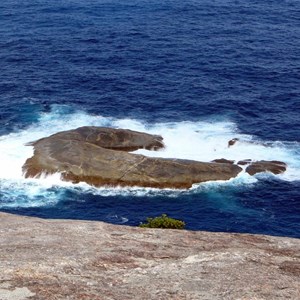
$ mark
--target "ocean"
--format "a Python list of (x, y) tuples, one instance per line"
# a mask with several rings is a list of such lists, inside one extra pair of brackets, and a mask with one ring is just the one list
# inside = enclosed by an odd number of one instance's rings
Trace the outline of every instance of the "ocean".
[[(265, 234), (300, 238), (300, 2), (296, 0), (275, 1), (215, 0), (160, 1), (156, 0), (62, 0), (58, 1), (38, 0), (2, 0), (0, 7), (0, 211), (45, 218), (97, 220), (118, 224), (137, 226), (148, 217), (154, 217), (163, 214), (186, 221), (186, 229), (195, 230)], [(26, 159), (32, 156), (34, 149), (24, 144), (57, 132), (88, 125), (130, 129), (163, 135), (166, 146), (166, 150), (155, 152), (140, 150), (136, 152), (150, 156), (169, 157), (207, 161), (219, 158), (265, 160), (281, 160), (289, 166), (284, 174), (276, 175), (262, 173), (252, 177), (244, 173), (228, 181), (209, 182), (195, 185), (189, 190), (163, 190), (144, 188), (94, 188), (83, 183), (75, 184), (60, 181), (59, 174), (37, 179), (24, 179), (21, 168)], [(227, 141), (237, 137), (241, 141), (228, 149)]]

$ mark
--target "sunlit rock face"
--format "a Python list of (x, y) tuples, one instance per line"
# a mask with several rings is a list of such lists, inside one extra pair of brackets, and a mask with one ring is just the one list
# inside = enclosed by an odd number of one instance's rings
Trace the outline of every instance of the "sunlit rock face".
[[(257, 161), (253, 161), (250, 159), (246, 159), (237, 162), (237, 165), (243, 166), (247, 165), (245, 170), (248, 174), (253, 175), (263, 172), (270, 172), (276, 175), (282, 173), (286, 171), (287, 166), (284, 162), (272, 160), (273, 161), (267, 161), (263, 160)], [(211, 162), (214, 162), (219, 163), (234, 164), (234, 160), (228, 160), (223, 158), (221, 159), (216, 159)]]
[(25, 162), (22, 169), (26, 177), (39, 177), (43, 173), (48, 174), (60, 172), (64, 180), (75, 182), (82, 181), (95, 186), (109, 185), (114, 186), (134, 186), (164, 188), (190, 188), (192, 184), (215, 180), (227, 180), (237, 176), (243, 169), (233, 164), (209, 162), (202, 162), (178, 159), (153, 158), (127, 152), (139, 149), (157, 150), (164, 147), (163, 137), (129, 130), (98, 127), (82, 127), (77, 129), (58, 133), (28, 144), (34, 147), (34, 155)]
[(257, 161), (252, 163), (246, 168), (246, 172), (250, 174), (251, 175), (262, 172), (270, 172), (274, 174), (279, 174), (284, 172), (285, 170), (286, 172), (286, 165), (284, 162), (276, 161), (267, 161), (261, 160), (263, 161)]

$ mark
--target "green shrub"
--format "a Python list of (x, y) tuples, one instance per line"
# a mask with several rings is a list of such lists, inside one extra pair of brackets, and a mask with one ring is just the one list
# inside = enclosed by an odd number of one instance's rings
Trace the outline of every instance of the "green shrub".
[(162, 214), (161, 216), (153, 218), (147, 218), (147, 223), (142, 223), (138, 226), (140, 227), (147, 228), (155, 228), (174, 229), (183, 229), (185, 226), (185, 222), (175, 219), (169, 217), (165, 214)]

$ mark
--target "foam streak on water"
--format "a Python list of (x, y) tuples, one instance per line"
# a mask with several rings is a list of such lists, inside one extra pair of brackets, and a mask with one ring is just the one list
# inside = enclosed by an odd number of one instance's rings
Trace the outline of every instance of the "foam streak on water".
[[(204, 184), (196, 185), (189, 191), (159, 190), (154, 189), (136, 188), (92, 188), (85, 184), (74, 185), (70, 183), (62, 182), (58, 174), (39, 179), (24, 179), (22, 173), (22, 166), (27, 158), (31, 157), (34, 149), (24, 144), (60, 131), (67, 130), (83, 126), (104, 126), (128, 129), (163, 135), (166, 148), (156, 152), (144, 150), (139, 150), (135, 153), (158, 157), (177, 158), (205, 161), (210, 161), (217, 158), (224, 158), (238, 161), (242, 159), (267, 160), (279, 160), (288, 163), (288, 168), (285, 174), (276, 176), (278, 179), (289, 181), (300, 180), (300, 156), (298, 143), (279, 141), (274, 142), (264, 141), (256, 141), (254, 136), (245, 135), (239, 132), (236, 124), (230, 121), (218, 121), (213, 119), (195, 122), (161, 123), (149, 125), (140, 121), (129, 119), (117, 119), (91, 115), (81, 112), (67, 113), (67, 106), (54, 106), (50, 112), (41, 114), (38, 122), (23, 130), (0, 137), (0, 159), (2, 166), (0, 173), (0, 187), (2, 194), (0, 206), (40, 206), (52, 204), (58, 201), (58, 191), (66, 189), (78, 189), (98, 195), (109, 196), (122, 194), (134, 196), (149, 195), (147, 196), (163, 194), (170, 196), (175, 196), (181, 193), (196, 193), (204, 188), (213, 188), (219, 185), (245, 185), (254, 183), (259, 176), (255, 178), (243, 173), (236, 178), (225, 182), (212, 182)], [(239, 138), (239, 142), (229, 148), (228, 141), (233, 138)]]

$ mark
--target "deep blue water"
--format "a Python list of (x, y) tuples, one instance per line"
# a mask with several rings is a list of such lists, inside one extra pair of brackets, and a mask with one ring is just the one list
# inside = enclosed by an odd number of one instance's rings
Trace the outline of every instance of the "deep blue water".
[[(52, 218), (68, 218), (102, 220), (110, 222), (137, 225), (147, 217), (164, 213), (185, 220), (189, 229), (256, 233), (300, 237), (300, 38), (300, 2), (296, 0), (276, 1), (251, 1), (201, 0), (197, 1), (119, 0), (94, 0), (26, 1), (2, 0), (0, 6), (0, 155), (15, 147), (7, 135), (13, 134), (31, 139), (30, 133), (37, 130), (44, 131), (50, 126), (62, 130), (60, 122), (83, 125), (102, 116), (110, 126), (112, 120), (137, 120), (148, 128), (155, 124), (181, 124), (187, 121), (193, 124), (202, 121), (207, 123), (230, 122), (237, 127), (231, 131), (250, 137), (255, 140), (274, 144), (274, 160), (283, 150), (291, 167), (289, 180), (271, 176), (260, 176), (254, 183), (216, 185), (189, 192), (165, 193), (156, 191), (104, 192), (84, 190), (78, 187), (65, 188), (54, 185), (35, 192), (22, 181), (0, 176), (0, 209), (8, 212)], [(8, 168), (2, 157), (2, 174)], [(178, 144), (183, 136), (178, 135)], [(167, 131), (171, 125), (164, 125)]]

